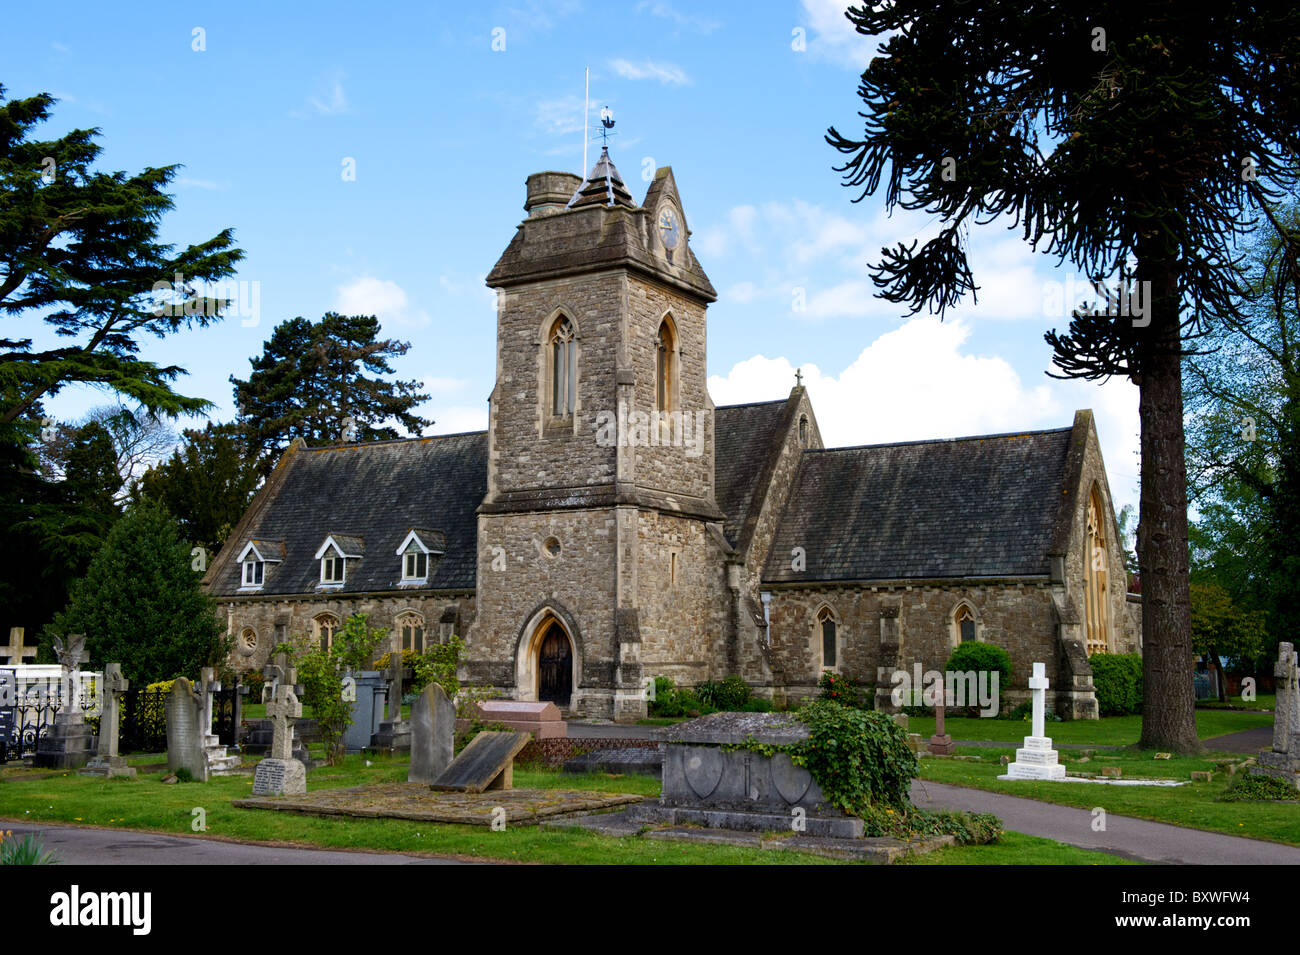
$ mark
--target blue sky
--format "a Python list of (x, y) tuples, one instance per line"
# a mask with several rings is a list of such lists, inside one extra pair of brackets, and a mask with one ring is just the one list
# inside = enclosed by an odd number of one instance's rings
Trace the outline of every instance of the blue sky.
[[(592, 114), (608, 104), (618, 121), (610, 152), (638, 202), (656, 166), (673, 166), (696, 254), (720, 294), (709, 312), (709, 387), (717, 404), (784, 397), (802, 366), (827, 444), (845, 445), (1067, 426), (1076, 408), (1094, 409), (1117, 507), (1137, 501), (1137, 392), (1129, 383), (1055, 382), (1043, 332), (1069, 323), (1066, 283), (1083, 283), (999, 224), (976, 228), (970, 238), (980, 303), (963, 302), (940, 323), (873, 298), (868, 269), (882, 246), (926, 236), (935, 223), (923, 215), (886, 211), (879, 196), (856, 203), (832, 168), (840, 158), (822, 139), (828, 126), (858, 131), (856, 83), (876, 44), (853, 33), (839, 3), (517, 2), (477, 4), (69, 3), (55, 7), (27, 4), (10, 9), (0, 45), (0, 81), (10, 98), (48, 91), (61, 99), (43, 135), (99, 126), (104, 170), (184, 164), (174, 187), (177, 208), (162, 223), (166, 241), (195, 243), (231, 226), (246, 255), (238, 278), (258, 290), (258, 310), (145, 346), (147, 358), (188, 368), (178, 390), (214, 401), (218, 420), (234, 416), (229, 375), (243, 376), (275, 324), (296, 315), (317, 319), (327, 310), (378, 314), (387, 336), (412, 342), (398, 373), (426, 382), (436, 433), (484, 427), (494, 365), (495, 299), (482, 282), (523, 217), (524, 179), (543, 168), (582, 172), (584, 68), (590, 67)], [(55, 415), (71, 419), (109, 398), (103, 391), (68, 390), (50, 404)]]

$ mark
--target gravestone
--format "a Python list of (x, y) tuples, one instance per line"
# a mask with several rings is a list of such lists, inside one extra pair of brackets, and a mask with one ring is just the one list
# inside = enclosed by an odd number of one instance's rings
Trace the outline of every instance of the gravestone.
[(17, 706), (18, 694), (18, 683), (16, 671), (9, 669), (0, 669), (0, 762), (21, 756), (21, 740), (19, 736), (19, 723)]
[(167, 769), (170, 774), (182, 769), (187, 770), (195, 781), (207, 782), (208, 776), (207, 754), (204, 749), (205, 730), (201, 723), (202, 714), (201, 701), (190, 680), (182, 677), (175, 680), (172, 689), (165, 701), (167, 736)]
[[(287, 654), (279, 653), (263, 667), (262, 673), (266, 680), (262, 688), (262, 701), (268, 705), (272, 703), (280, 685), (287, 682), (293, 688), (296, 697), (299, 693), (296, 668), (289, 666)], [(264, 727), (253, 730), (246, 741), (246, 750), (251, 753), (268, 753), (274, 736), (274, 726), (272, 722), (263, 720), (253, 725)], [(311, 761), (306, 743), (298, 735), (296, 725), (292, 731), (291, 749), (293, 758), (298, 760), (307, 766)]]
[(419, 695), (411, 706), (411, 760), (407, 782), (433, 783), (453, 761), (456, 707), (438, 683), (430, 683)]
[(1052, 747), (1052, 740), (1045, 736), (1045, 694), (1050, 684), (1045, 675), (1045, 663), (1034, 662), (1033, 673), (1028, 683), (1032, 696), (1032, 712), (1031, 735), (1024, 737), (1024, 747), (1016, 750), (1016, 759), (1007, 766), (1008, 773), (997, 778), (1008, 779), (1061, 780), (1066, 776), (1065, 766), (1058, 763), (1058, 755)]
[(401, 700), (403, 679), (405, 674), (400, 639), (395, 633), (390, 652), (390, 664), (385, 672), (388, 679), (388, 694), (387, 719), (381, 723), (378, 730), (371, 739), (370, 748), (375, 750), (393, 753), (411, 750), (411, 732), (409, 722), (401, 720)]
[(525, 733), (485, 731), (478, 734), (431, 785), (432, 790), (478, 793), (488, 790), (511, 789), (513, 782), (513, 759), (531, 738)]
[(795, 765), (786, 752), (765, 756), (747, 747), (757, 744), (778, 747), (797, 744), (807, 739), (811, 731), (791, 713), (718, 713), (675, 725), (666, 731), (661, 794), (658, 806), (638, 807), (634, 815), (647, 822), (749, 831), (792, 831), (792, 819), (801, 818), (805, 835), (860, 838), (864, 831), (863, 821), (826, 804), (824, 794), (807, 769)]
[(553, 702), (532, 702), (505, 700), (483, 700), (476, 705), (483, 723), (502, 723), (515, 732), (530, 732), (535, 739), (566, 738), (568, 734), (567, 723), (563, 720), (561, 712)]
[(1282, 641), (1279, 645), (1279, 658), (1275, 668), (1275, 701), (1272, 749), (1260, 752), (1256, 759), (1257, 765), (1250, 770), (1251, 774), (1272, 776), (1284, 779), (1293, 786), (1300, 788), (1300, 669), (1294, 644)]
[(953, 754), (955, 747), (951, 737), (946, 731), (945, 722), (945, 700), (943, 696), (945, 691), (940, 689), (940, 698), (935, 706), (936, 720), (936, 727), (934, 735), (928, 740), (927, 749), (930, 754), (944, 756)]
[(384, 718), (384, 705), (386, 697), (383, 675), (377, 671), (363, 671), (351, 675), (354, 685), (355, 698), (351, 702), (352, 721), (344, 732), (344, 744), (346, 752), (357, 753), (368, 747)]
[(113, 778), (117, 777), (136, 778), (137, 770), (127, 765), (125, 758), (118, 754), (120, 698), (129, 688), (129, 681), (122, 675), (120, 663), (110, 663), (105, 666), (102, 690), (102, 708), (98, 738), (97, 755), (90, 760), (80, 774)]
[(288, 677), (276, 688), (276, 696), (267, 706), (267, 715), (273, 720), (273, 738), (270, 756), (257, 764), (252, 790), (254, 796), (300, 795), (306, 793), (306, 766), (300, 761), (293, 758), (293, 731), (292, 720), (301, 716), (302, 706), (293, 690), (297, 675), (288, 667)]
[(233, 775), (243, 760), (240, 756), (227, 755), (227, 747), (220, 744), (218, 735), (211, 732), (213, 720), (213, 708), (215, 693), (221, 690), (221, 683), (217, 681), (215, 668), (208, 667), (201, 670), (199, 687), (200, 709), (200, 726), (203, 734), (202, 745), (207, 763), (209, 776)]
[(38, 739), (35, 766), (65, 769), (79, 769), (87, 763), (93, 751), (94, 739), (81, 706), (80, 693), (79, 666), (83, 662), (85, 634), (68, 635), (66, 644), (58, 636), (53, 639), (61, 670), (60, 687), (61, 703), (49, 732)]

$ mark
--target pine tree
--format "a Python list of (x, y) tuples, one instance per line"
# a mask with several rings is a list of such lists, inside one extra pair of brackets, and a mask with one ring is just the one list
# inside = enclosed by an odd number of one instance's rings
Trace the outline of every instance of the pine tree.
[(346, 316), (330, 311), (316, 324), (299, 317), (280, 323), (265, 344), (262, 355), (250, 360), (253, 369), (247, 381), (231, 377), (240, 425), (250, 454), (259, 457), (261, 474), (269, 474), (281, 452), (294, 438), (301, 437), (312, 447), (340, 441), (346, 417), (355, 419), (358, 440), (366, 441), (397, 438), (399, 434), (389, 421), (400, 423), (409, 433), (417, 436), (433, 422), (416, 414), (414, 408), (430, 396), (419, 393), (419, 381), (389, 381), (383, 377), (394, 373), (387, 359), (407, 353), (410, 343), (379, 339), (380, 324), (375, 316)]
[(73, 585), (70, 602), (43, 631), (42, 645), (47, 647), (54, 636), (85, 632), (88, 657), (98, 667), (109, 662), (119, 662), (128, 678), (137, 685), (184, 676), (195, 678), (202, 667), (221, 663), (229, 650), (229, 640), (215, 615), (215, 604), (199, 587), (201, 575), (192, 568), (191, 545), (182, 539), (172, 518), (160, 505), (147, 501), (132, 506), (114, 526), (83, 577)]
[(885, 250), (872, 278), (889, 301), (943, 311), (977, 288), (965, 248), (970, 225), (1007, 217), (1030, 242), (1112, 290), (1098, 308), (1076, 309), (1067, 333), (1046, 335), (1060, 377), (1127, 377), (1140, 388), (1142, 479), (1138, 543), (1142, 585), (1145, 706), (1140, 746), (1189, 752), (1199, 750), (1189, 675), (1192, 666), (1181, 362), (1206, 316), (1232, 314), (1239, 275), (1232, 244), (1294, 180), (1290, 167), (1300, 147), (1300, 8), (1231, 0), (1193, 10), (1173, 1), (1100, 0), (1087, 4), (1041, 3), (1030, 0), (890, 0), (851, 8), (846, 15), (862, 34), (887, 37), (859, 81), (866, 130), (860, 139), (829, 130), (827, 141), (849, 158), (839, 170), (864, 196), (884, 186), (886, 206), (925, 211), (941, 220), (935, 237)]

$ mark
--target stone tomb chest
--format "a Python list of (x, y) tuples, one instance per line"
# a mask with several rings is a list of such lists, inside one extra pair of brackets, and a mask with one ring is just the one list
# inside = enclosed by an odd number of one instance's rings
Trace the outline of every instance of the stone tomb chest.
[(747, 748), (725, 749), (753, 743), (785, 747), (807, 739), (810, 731), (791, 714), (767, 713), (716, 713), (666, 729), (660, 807), (646, 811), (649, 817), (661, 822), (743, 830), (801, 831), (809, 835), (860, 838), (863, 833), (863, 822), (825, 804), (824, 795), (810, 773), (781, 752), (770, 758)]

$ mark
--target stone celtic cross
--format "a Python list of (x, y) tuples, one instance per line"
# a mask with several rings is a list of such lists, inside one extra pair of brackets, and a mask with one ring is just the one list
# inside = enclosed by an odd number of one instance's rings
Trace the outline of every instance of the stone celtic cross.
[(291, 721), (300, 717), (302, 713), (302, 706), (295, 694), (293, 684), (287, 681), (278, 686), (274, 700), (266, 706), (266, 714), (272, 719), (273, 735), (270, 755), (270, 759), (287, 760), (292, 759), (293, 738)]
[(97, 750), (97, 754), (101, 757), (111, 758), (118, 756), (119, 730), (120, 698), (129, 688), (129, 681), (123, 676), (120, 664), (110, 663), (105, 665), (103, 692), (103, 704)]
[(1292, 735), (1300, 732), (1300, 669), (1297, 664), (1297, 657), (1293, 644), (1282, 641), (1279, 645), (1279, 658), (1274, 670), (1276, 695), (1274, 719), (1273, 750), (1279, 753), (1289, 753), (1292, 748)]
[(8, 646), (0, 645), (0, 655), (4, 655), (8, 661), (8, 665), (21, 665), (34, 661), (38, 649), (34, 646), (24, 646), (24, 635), (25, 631), (23, 627), (12, 627), (10, 631), (10, 642)]

